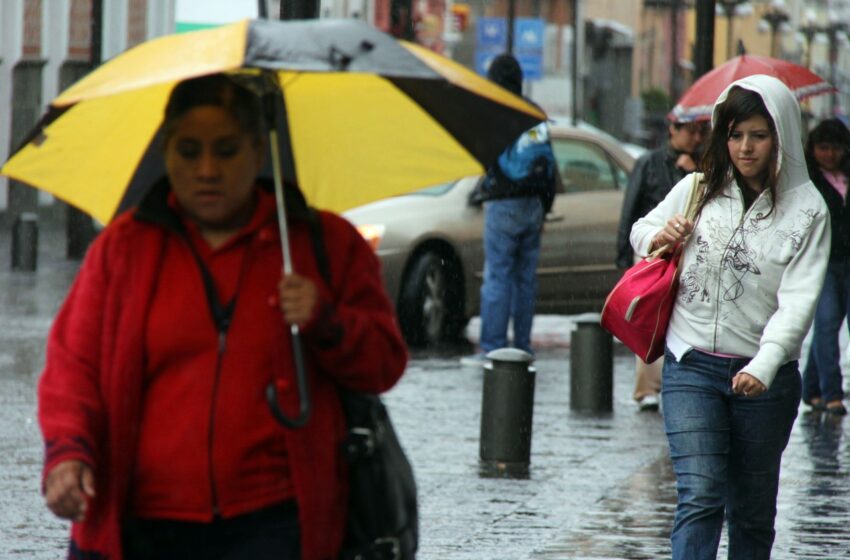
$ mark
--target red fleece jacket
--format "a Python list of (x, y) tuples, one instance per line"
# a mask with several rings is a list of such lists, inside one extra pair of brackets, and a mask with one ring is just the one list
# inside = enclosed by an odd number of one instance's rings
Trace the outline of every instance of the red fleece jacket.
[[(39, 418), (46, 444), (45, 474), (59, 462), (75, 458), (89, 463), (95, 471), (97, 495), (90, 504), (85, 522), (72, 524), (71, 557), (121, 559), (120, 527), (127, 508), (143, 406), (146, 323), (169, 240), (176, 234), (159, 225), (143, 222), (126, 213), (109, 225), (93, 243), (49, 334), (46, 367), (39, 383)], [(406, 366), (407, 353), (382, 285), (377, 258), (352, 226), (336, 214), (320, 214), (332, 280), (328, 287), (319, 273), (307, 224), (293, 220), (289, 225), (294, 270), (315, 280), (320, 290), (320, 310), (301, 333), (307, 356), (313, 409), (309, 423), (298, 431), (281, 429), (297, 501), (302, 532), (302, 559), (335, 559), (344, 535), (347, 496), (346, 467), (338, 449), (346, 431), (336, 389), (337, 383), (356, 390), (383, 392), (396, 382)], [(273, 377), (281, 380), (281, 407), (291, 416), (297, 415), (298, 407), (288, 326), (281, 319), (273, 323), (273, 339), (278, 342), (270, 359)], [(269, 277), (256, 280), (266, 285), (243, 287), (268, 293), (279, 277), (281, 258), (277, 227), (261, 229), (250, 241), (257, 262)], [(218, 483), (235, 497), (240, 491), (223, 479)], [(233, 325), (239, 320), (239, 303)]]

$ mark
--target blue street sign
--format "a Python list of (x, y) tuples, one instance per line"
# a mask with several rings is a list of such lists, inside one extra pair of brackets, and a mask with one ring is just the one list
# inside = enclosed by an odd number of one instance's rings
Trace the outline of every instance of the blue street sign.
[(507, 35), (507, 26), (504, 18), (484, 17), (478, 18), (477, 25), (477, 48), (488, 47), (498, 49), (500, 53), (505, 50)]
[(515, 54), (517, 59), (523, 72), (523, 76), (525, 80), (539, 80), (543, 78), (543, 65), (542, 56), (538, 55), (533, 55)]
[(486, 76), (487, 75), (487, 71), (493, 59), (501, 53), (501, 51), (488, 51), (476, 50), (475, 55), (475, 69), (476, 73)]
[[(514, 54), (519, 62), (526, 80), (538, 80), (543, 78), (543, 50), (545, 34), (545, 21), (540, 18), (515, 18), (514, 23)], [(499, 54), (506, 52), (507, 34), (507, 27), (505, 18), (483, 17), (478, 19), (477, 26), (477, 40), (475, 56), (475, 69), (478, 74), (485, 75), (492, 59)]]
[(540, 18), (517, 18), (514, 23), (514, 45), (515, 51), (520, 52), (528, 50), (539, 51), (541, 54), (544, 46), (545, 26), (544, 20)]

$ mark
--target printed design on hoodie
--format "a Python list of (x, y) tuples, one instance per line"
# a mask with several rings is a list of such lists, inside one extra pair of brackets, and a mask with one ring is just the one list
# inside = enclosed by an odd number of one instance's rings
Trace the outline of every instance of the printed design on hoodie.
[[(708, 225), (709, 239), (700, 234), (695, 238), (696, 259), (680, 276), (679, 299), (689, 304), (696, 299), (702, 303), (710, 303), (712, 294), (708, 287), (720, 285), (719, 297), (720, 301), (735, 303), (745, 296), (745, 280), (748, 275), (760, 276), (762, 272), (757, 263), (767, 258), (766, 252), (772, 252), (781, 247), (793, 254), (799, 251), (808, 232), (821, 213), (811, 207), (800, 211), (789, 227), (779, 228), (774, 233), (776, 243), (752, 243), (762, 230), (766, 230), (771, 218), (760, 212), (748, 218), (744, 224), (734, 230), (712, 219)], [(708, 258), (712, 245), (726, 248), (719, 266), (712, 265)], [(755, 247), (762, 248), (760, 253)]]
[(683, 273), (680, 278), (679, 293), (679, 299), (690, 304), (698, 294), (699, 296), (699, 301), (704, 303), (711, 302), (710, 294), (706, 288), (706, 272), (703, 270), (706, 268), (707, 256), (709, 252), (709, 243), (702, 235), (698, 235), (694, 241), (696, 245), (696, 260)]
[(731, 273), (723, 277), (729, 282), (722, 286), (720, 296), (722, 301), (734, 302), (744, 295), (745, 291), (743, 281), (748, 274), (761, 275), (761, 271), (756, 264), (758, 257), (756, 252), (748, 242), (758, 231), (758, 217), (752, 218), (735, 230), (728, 244), (721, 263), (721, 272), (727, 270)]
[(784, 242), (789, 242), (795, 253), (801, 248), (805, 237), (815, 221), (821, 213), (812, 208), (808, 208), (801, 211), (795, 219), (795, 228), (781, 229), (777, 230), (776, 235), (778, 239)]

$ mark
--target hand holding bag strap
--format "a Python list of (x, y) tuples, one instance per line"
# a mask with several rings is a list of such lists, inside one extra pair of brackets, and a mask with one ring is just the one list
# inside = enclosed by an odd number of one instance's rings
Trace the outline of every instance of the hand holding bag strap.
[[(694, 220), (696, 216), (696, 212), (703, 195), (704, 189), (701, 179), (704, 175), (700, 173), (695, 172), (691, 174), (693, 177), (693, 182), (684, 210), (684, 216), (689, 220)], [(658, 248), (650, 253), (647, 258), (653, 259), (669, 251), (671, 245), (667, 244)], [(680, 252), (684, 243), (680, 243), (674, 250), (674, 252)]]

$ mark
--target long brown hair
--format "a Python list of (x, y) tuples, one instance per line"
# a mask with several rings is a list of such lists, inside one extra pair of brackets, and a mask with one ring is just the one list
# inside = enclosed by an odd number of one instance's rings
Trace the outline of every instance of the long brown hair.
[(773, 140), (773, 151), (768, 167), (765, 185), (771, 196), (771, 209), (764, 217), (768, 216), (775, 210), (778, 179), (778, 151), (780, 147), (775, 124), (761, 97), (758, 93), (735, 86), (729, 92), (726, 99), (716, 108), (716, 118), (700, 165), (704, 174), (705, 191), (697, 210), (698, 215), (709, 201), (719, 196), (728, 182), (734, 178), (739, 185), (743, 184), (743, 178), (733, 164), (729, 154), (728, 141), (733, 130), (740, 123), (756, 116), (763, 116), (768, 124)]

